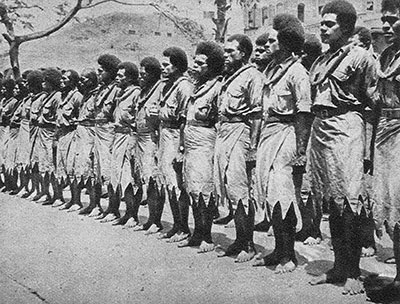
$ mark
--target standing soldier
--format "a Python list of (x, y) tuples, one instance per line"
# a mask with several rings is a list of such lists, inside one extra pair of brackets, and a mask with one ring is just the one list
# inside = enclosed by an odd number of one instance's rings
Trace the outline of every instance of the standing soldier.
[(161, 238), (168, 238), (170, 242), (178, 242), (186, 238), (191, 234), (188, 225), (188, 202), (189, 198), (186, 193), (182, 189), (182, 165), (184, 149), (183, 138), (183, 133), (187, 103), (192, 93), (192, 85), (186, 76), (182, 75), (186, 72), (188, 66), (187, 57), (184, 51), (177, 47), (171, 47), (164, 50), (163, 54), (164, 58), (162, 62), (162, 74), (166, 81), (160, 106), (159, 116), (160, 120), (159, 165), (162, 177), (162, 183), (166, 186), (174, 223), (172, 229), (166, 233), (160, 235)]
[(120, 62), (121, 62), (116, 56), (108, 54), (99, 56), (98, 63), (100, 65), (99, 74), (100, 87), (95, 102), (95, 156), (95, 160), (94, 167), (96, 180), (103, 183), (103, 196), (106, 196), (106, 192), (105, 187), (109, 184), (111, 176), (111, 154), (114, 142), (113, 112), (114, 113), (116, 97), (119, 89), (115, 80)]
[(236, 239), (221, 256), (228, 256), (237, 255), (236, 262), (246, 262), (253, 258), (255, 254), (253, 239), (253, 234), (255, 210), (254, 202), (250, 197), (250, 180), (249, 173), (254, 166), (255, 161), (259, 127), (262, 113), (261, 102), (262, 91), (264, 80), (263, 75), (253, 66), (248, 63), (252, 50), (251, 40), (245, 35), (237, 34), (229, 37), (224, 47), (225, 69), (226, 75), (223, 81), (219, 102), (219, 123), (216, 141), (214, 167), (214, 176), (219, 210), (221, 218), (215, 223), (226, 224), (234, 218), (236, 230)]
[[(81, 107), (79, 111), (79, 116), (77, 120), (76, 137), (76, 146), (78, 147), (75, 152), (74, 171), (74, 176), (77, 177), (83, 176), (87, 180), (86, 185), (89, 192), (90, 200), (89, 205), (79, 211), (79, 214), (84, 215), (98, 216), (101, 212), (100, 202), (101, 190), (101, 181), (97, 181), (93, 180), (94, 158), (95, 123), (95, 103), (98, 92), (98, 78), (95, 70), (90, 69), (86, 69), (81, 73), (80, 85), (79, 89), (83, 96)], [(79, 187), (76, 195), (80, 196)]]
[[(118, 65), (118, 72), (116, 77), (116, 81), (120, 90), (116, 98), (116, 104), (114, 112), (114, 132), (115, 136), (114, 145), (112, 149), (111, 162), (111, 181), (109, 185), (109, 204), (107, 209), (103, 214), (103, 222), (107, 222), (115, 220), (114, 224), (126, 224), (127, 217), (120, 219), (119, 207), (122, 193), (126, 194), (124, 197), (128, 207), (130, 203), (130, 198), (133, 194), (133, 189), (131, 185), (132, 181), (132, 153), (136, 143), (135, 111), (140, 93), (140, 89), (138, 81), (138, 69), (136, 65), (130, 62), (123, 62)], [(135, 195), (141, 196), (138, 192)]]
[(213, 42), (202, 42), (197, 45), (192, 72), (195, 82), (195, 90), (188, 103), (186, 118), (184, 145), (184, 179), (185, 191), (190, 195), (193, 213), (194, 223), (194, 233), (189, 239), (185, 240), (178, 244), (179, 247), (192, 246), (200, 246), (199, 252), (205, 252), (212, 251), (214, 247), (211, 236), (211, 230), (215, 205), (214, 195), (213, 197), (214, 187), (213, 176), (214, 152), (216, 133), (215, 125), (217, 118), (217, 101), (221, 86), (221, 76), (224, 66), (223, 49)]
[(373, 292), (367, 290), (367, 294), (371, 300), (375, 302), (394, 303), (400, 298), (400, 207), (399, 196), (400, 192), (399, 173), (400, 126), (400, 60), (398, 55), (400, 50), (400, 0), (384, 0), (381, 7), (384, 37), (389, 46), (382, 52), (379, 63), (378, 77), (379, 75), (378, 85), (380, 117), (377, 129), (377, 133), (375, 147), (373, 186), (373, 200), (377, 207), (377, 211), (375, 215), (380, 228), (384, 224), (389, 235), (393, 242), (394, 259), (396, 264), (397, 272), (394, 281), (380, 289)]
[(301, 218), (298, 204), (301, 200), (300, 193), (302, 181), (302, 175), (305, 171), (306, 149), (312, 120), (311, 109), (311, 92), (309, 79), (307, 71), (300, 61), (298, 56), (292, 54), (301, 54), (304, 40), (304, 30), (301, 23), (296, 17), (286, 14), (276, 15), (273, 22), (274, 28), (277, 32), (279, 47), (273, 54), (273, 60), (265, 69), (266, 81), (263, 97), (263, 112), (264, 116), (259, 145), (257, 151), (256, 172), (257, 194), (257, 203), (266, 211), (271, 210), (267, 216), (272, 223), (275, 237), (275, 248), (273, 253), (257, 260), (254, 266), (277, 266), (275, 273), (284, 273), (293, 271), (297, 265), (294, 247), (296, 229), (301, 229)]
[[(13, 170), (13, 174), (14, 178), (12, 184), (12, 191), (10, 194), (14, 195), (18, 193), (22, 190), (22, 184), (24, 183), (25, 173), (21, 168), (17, 167), (17, 158), (16, 160), (18, 149), (18, 135), (20, 127), (20, 116), (18, 113), (23, 105), (25, 99), (27, 94), (26, 88), (22, 79), (18, 79), (15, 84), (14, 92), (14, 96), (17, 100), (12, 113), (11, 112), (9, 135), (10, 133), (5, 162), (6, 166), (9, 170)], [(19, 168), (20, 185), (17, 187), (17, 174)]]
[(43, 101), (47, 94), (43, 89), (42, 85), (43, 81), (43, 73), (37, 70), (33, 70), (27, 76), (27, 85), (29, 94), (22, 107), (17, 113), (21, 120), (18, 136), (18, 143), (17, 162), (23, 166), (28, 166), (27, 174), (27, 178), (32, 180), (32, 188), (30, 190), (26, 184), (25, 190), (21, 193), (21, 197), (25, 198), (38, 191), (38, 185), (39, 181), (38, 176), (38, 167), (37, 163), (34, 169), (31, 165), (30, 158), (33, 144), (31, 132), (34, 128), (30, 123), (31, 117), (31, 111), (36, 111)]
[(2, 107), (0, 115), (0, 119), (1, 125), (4, 131), (3, 136), (1, 140), (3, 144), (1, 148), (1, 162), (3, 170), (5, 169), (5, 187), (4, 191), (12, 191), (16, 190), (17, 184), (17, 180), (18, 174), (8, 160), (8, 156), (7, 153), (10, 152), (10, 146), (12, 146), (14, 140), (17, 134), (17, 128), (11, 126), (11, 120), (13, 115), (15, 111), (18, 106), (18, 100), (15, 95), (15, 81), (11, 78), (7, 78), (3, 83), (4, 92), (4, 96), (2, 102)]
[(253, 62), (255, 64), (257, 69), (261, 72), (263, 72), (268, 64), (270, 60), (270, 56), (271, 54), (267, 49), (265, 46), (268, 42), (269, 37), (269, 33), (264, 33), (257, 38), (255, 42), (255, 46)]
[[(57, 169), (56, 175), (53, 174), (51, 179), (55, 196), (46, 204), (53, 204), (58, 199), (62, 201), (64, 200), (62, 193), (63, 184), (62, 181), (68, 177), (72, 177), (74, 170), (73, 168), (74, 164), (75, 152), (77, 148), (76, 143), (76, 127), (75, 122), (79, 115), (79, 110), (81, 106), (82, 98), (82, 94), (78, 91), (79, 75), (75, 70), (67, 70), (63, 75), (61, 81), (62, 100), (57, 110), (57, 133), (58, 139), (56, 159)], [(80, 195), (77, 195), (75, 185), (76, 181), (75, 178), (70, 186), (71, 192), (71, 201), (62, 208), (65, 209), (76, 210), (82, 207), (80, 199)]]
[(134, 181), (137, 186), (143, 188), (143, 195), (142, 200), (147, 202), (149, 213), (148, 221), (142, 225), (138, 225), (138, 211), (141, 202), (136, 199), (133, 202), (129, 211), (131, 215), (125, 227), (135, 227), (134, 230), (146, 230), (146, 234), (153, 234), (163, 229), (161, 221), (165, 197), (165, 189), (161, 186), (159, 173), (156, 160), (157, 153), (159, 121), (158, 115), (159, 107), (165, 82), (160, 80), (161, 72), (161, 66), (158, 60), (153, 57), (145, 57), (140, 64), (140, 78), (141, 92), (137, 107), (136, 123), (137, 131), (137, 141), (134, 153)]
[(57, 108), (61, 102), (61, 95), (60, 88), (62, 75), (58, 70), (50, 68), (43, 71), (43, 88), (47, 95), (43, 100), (41, 104), (34, 108), (31, 106), (31, 122), (32, 126), (31, 133), (32, 148), (31, 155), (31, 164), (37, 164), (39, 175), (36, 175), (35, 185), (38, 179), (40, 182), (40, 191), (33, 197), (33, 201), (37, 201), (44, 197), (44, 201), (50, 199), (49, 189), (50, 179), (50, 173), (54, 172), (53, 144), (55, 139), (56, 127)]
[(374, 78), (376, 71), (373, 56), (365, 50), (351, 43), (349, 39), (352, 35), (357, 17), (357, 13), (351, 4), (343, 0), (335, 0), (325, 5), (322, 11), (321, 34), (322, 42), (329, 45), (329, 49), (315, 61), (310, 71), (313, 103), (312, 110), (315, 116), (311, 131), (310, 144), (310, 168), (312, 193), (317, 205), (321, 205), (322, 199), (328, 201), (330, 205), (330, 215), (329, 220), (333, 250), (335, 255), (334, 267), (326, 273), (310, 282), (313, 285), (327, 283), (345, 283), (343, 294), (352, 294), (363, 293), (363, 283), (359, 280), (360, 272), (359, 264), (361, 251), (360, 232), (360, 214), (366, 214), (362, 210), (365, 197), (364, 184), (364, 161), (365, 127), (363, 116), (363, 112), (369, 101), (376, 82)]
[(0, 142), (1, 146), (0, 151), (0, 166), (5, 166), (5, 162), (7, 150), (8, 141), (9, 141), (10, 122), (11, 116), (17, 103), (17, 99), (14, 96), (15, 81), (11, 77), (2, 81), (2, 98), (0, 106)]

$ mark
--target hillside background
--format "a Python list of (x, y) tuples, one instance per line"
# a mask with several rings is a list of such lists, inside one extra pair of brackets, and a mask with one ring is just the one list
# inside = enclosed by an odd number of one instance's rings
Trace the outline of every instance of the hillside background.
[[(96, 67), (97, 56), (106, 53), (116, 54), (122, 61), (131, 61), (138, 63), (143, 57), (148, 56), (162, 57), (162, 51), (169, 46), (178, 46), (184, 49), (191, 59), (196, 41), (187, 37), (167, 18), (157, 13), (151, 14), (145, 14), (114, 12), (87, 20), (81, 23), (75, 23), (46, 38), (29, 42), (21, 45), (20, 52), (20, 60), (21, 70), (32, 69), (43, 67), (57, 66), (64, 69), (69, 68), (75, 69), (79, 72), (88, 67)], [(9, 57), (3, 55), (0, 59), (0, 64), (3, 69), (9, 66)], [(6, 44), (3, 40), (2, 47), (6, 52)]]

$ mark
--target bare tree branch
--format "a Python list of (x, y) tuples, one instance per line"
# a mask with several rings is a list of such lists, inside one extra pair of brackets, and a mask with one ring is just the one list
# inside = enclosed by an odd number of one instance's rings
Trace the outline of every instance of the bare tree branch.
[(42, 31), (25, 35), (19, 36), (20, 41), (23, 42), (29, 41), (42, 38), (51, 34), (57, 31), (67, 24), (78, 12), (82, 7), (82, 1), (84, 0), (77, 0), (76, 4), (75, 5), (63, 19), (57, 24), (49, 28)]
[(147, 6), (150, 4), (148, 3), (133, 3), (117, 0), (101, 0), (101, 1), (93, 3), (93, 4), (84, 5), (81, 9), (85, 9), (92, 8), (99, 5), (110, 2), (119, 4), (123, 5), (136, 6)]

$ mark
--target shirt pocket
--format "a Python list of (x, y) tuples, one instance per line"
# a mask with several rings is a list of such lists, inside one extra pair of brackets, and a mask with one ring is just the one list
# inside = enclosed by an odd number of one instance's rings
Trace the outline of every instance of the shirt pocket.
[(281, 114), (287, 113), (288, 110), (293, 110), (294, 106), (291, 92), (288, 90), (283, 89), (273, 90), (271, 97), (271, 101), (270, 110), (271, 110), (276, 113)]

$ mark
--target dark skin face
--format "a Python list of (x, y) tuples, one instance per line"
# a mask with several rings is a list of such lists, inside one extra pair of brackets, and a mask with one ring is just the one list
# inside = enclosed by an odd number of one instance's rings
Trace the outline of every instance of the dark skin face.
[(388, 44), (393, 44), (399, 46), (400, 46), (400, 33), (399, 29), (400, 25), (400, 12), (397, 10), (392, 12), (390, 11), (384, 11), (383, 10), (381, 19), (382, 23), (382, 29), (384, 34), (385, 42)]
[(224, 55), (225, 71), (228, 73), (233, 73), (243, 66), (245, 63), (245, 54), (243, 51), (239, 50), (239, 42), (235, 40), (231, 41), (227, 41), (224, 46)]
[(73, 89), (74, 87), (74, 86), (70, 78), (71, 77), (71, 73), (68, 71), (62, 75), (61, 82), (61, 87), (62, 91), (66, 91), (67, 92)]

